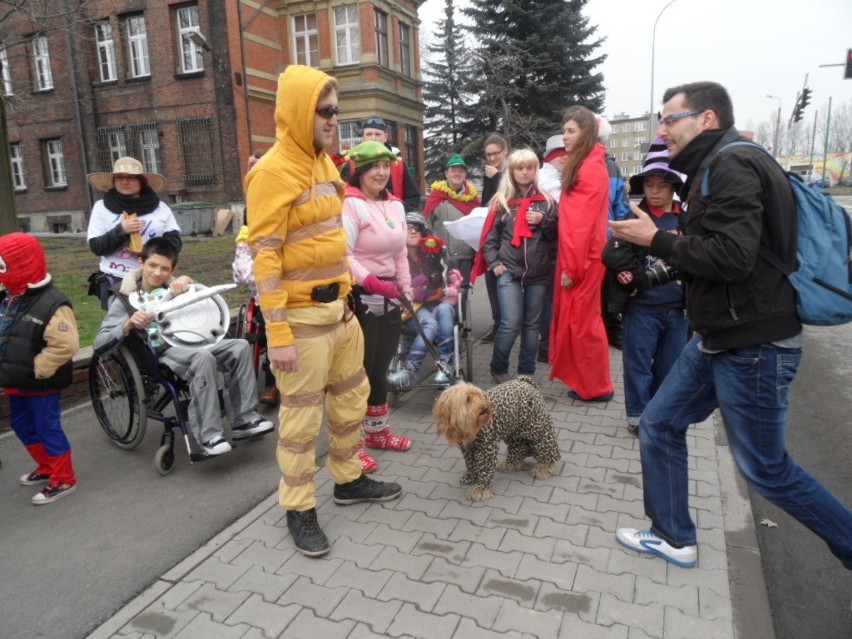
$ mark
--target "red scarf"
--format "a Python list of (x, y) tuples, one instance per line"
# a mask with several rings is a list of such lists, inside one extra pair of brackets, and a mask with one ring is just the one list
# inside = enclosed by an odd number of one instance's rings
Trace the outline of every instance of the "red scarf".
[[(655, 217), (660, 218), (667, 213), (663, 208), (655, 206), (646, 201), (647, 206), (650, 214), (654, 215)], [(676, 215), (679, 215), (681, 211), (679, 202), (673, 201), (672, 205), (672, 209), (670, 212)]]
[(513, 232), (513, 237), (510, 244), (515, 247), (519, 247), (522, 242), (522, 238), (529, 238), (533, 237), (533, 233), (527, 220), (526, 215), (532, 203), (546, 200), (545, 196), (540, 194), (520, 199), (509, 200), (508, 204), (511, 206), (519, 206), (516, 215)]
[[(478, 196), (468, 202), (464, 202), (452, 197), (451, 195), (441, 190), (433, 188), (430, 193), (424, 206), (423, 214), (424, 218), (428, 218), (437, 206), (443, 202), (448, 201), (460, 211), (463, 215), (467, 215), (475, 208), (481, 206), (480, 198)], [(465, 181), (463, 194), (469, 192), (469, 186)]]

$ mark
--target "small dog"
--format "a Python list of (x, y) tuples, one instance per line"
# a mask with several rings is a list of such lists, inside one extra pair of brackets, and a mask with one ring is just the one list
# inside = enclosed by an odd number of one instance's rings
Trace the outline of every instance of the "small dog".
[[(520, 470), (526, 457), (533, 456), (538, 464), (530, 472), (536, 479), (546, 479), (553, 475), (556, 462), (561, 458), (551, 417), (545, 407), (543, 398), (532, 377), (520, 376), (486, 391), (468, 383), (459, 383), (444, 390), (434, 405), (433, 414), (437, 422), (437, 432), (446, 437), (450, 444), (459, 444), (467, 468), (461, 479), (461, 485), (474, 484), (467, 492), (468, 499), (475, 502), (488, 500), (493, 496), (492, 483), (495, 470), (514, 472)], [(497, 464), (498, 446), (500, 440), (507, 442), (508, 450), (505, 462)]]

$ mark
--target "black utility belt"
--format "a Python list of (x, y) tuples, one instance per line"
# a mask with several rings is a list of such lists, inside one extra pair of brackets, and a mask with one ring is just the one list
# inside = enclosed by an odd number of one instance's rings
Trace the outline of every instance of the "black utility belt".
[(322, 303), (331, 303), (339, 300), (340, 286), (338, 282), (334, 282), (328, 285), (318, 285), (313, 288), (311, 294), (311, 300)]

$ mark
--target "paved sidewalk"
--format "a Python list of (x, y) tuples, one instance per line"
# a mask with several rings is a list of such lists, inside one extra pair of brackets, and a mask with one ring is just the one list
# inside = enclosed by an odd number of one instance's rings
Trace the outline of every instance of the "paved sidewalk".
[[(340, 507), (331, 501), (333, 483), (324, 467), (318, 471), (319, 519), (332, 544), (330, 554), (316, 560), (296, 553), (274, 494), (175, 567), (90, 635), (91, 639), (118, 637), (129, 639), (225, 639), (417, 637), (442, 639), (529, 638), (662, 638), (667, 639), (773, 637), (746, 490), (735, 481), (732, 461), (712, 419), (690, 429), (690, 503), (699, 528), (699, 561), (696, 569), (677, 568), (661, 559), (629, 551), (616, 543), (614, 531), (621, 526), (644, 526), (638, 440), (625, 431), (620, 352), (611, 351), (612, 369), (619, 387), (614, 400), (601, 406), (568, 400), (562, 383), (547, 381), (548, 366), (542, 364), (537, 378), (555, 420), (562, 456), (555, 477), (535, 482), (527, 471), (495, 476), (493, 499), (483, 503), (469, 504), (457, 480), (464, 467), (460, 452), (436, 435), (430, 409), (437, 392), (428, 390), (404, 394), (391, 416), (393, 427), (415, 441), (407, 453), (378, 452), (381, 467), (373, 477), (400, 482), (405, 492), (398, 501)], [(487, 373), (491, 347), (476, 344), (475, 377), (484, 387), (493, 385)]]

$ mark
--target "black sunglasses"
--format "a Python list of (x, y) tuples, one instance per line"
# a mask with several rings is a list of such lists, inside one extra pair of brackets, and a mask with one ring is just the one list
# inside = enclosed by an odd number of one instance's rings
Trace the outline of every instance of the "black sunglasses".
[(328, 120), (338, 115), (339, 115), (340, 111), (339, 107), (324, 106), (317, 108), (315, 112), (320, 116)]

